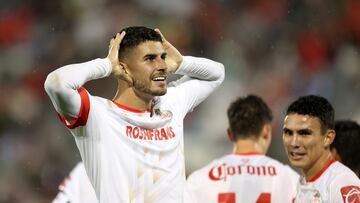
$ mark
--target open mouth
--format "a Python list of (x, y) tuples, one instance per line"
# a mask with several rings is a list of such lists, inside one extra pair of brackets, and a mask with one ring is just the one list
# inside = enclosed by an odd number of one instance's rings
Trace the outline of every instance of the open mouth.
[(161, 82), (165, 82), (167, 77), (165, 76), (156, 76), (152, 78), (152, 81)]
[(290, 154), (291, 159), (295, 160), (299, 160), (303, 158), (306, 154), (307, 153), (293, 152), (288, 153)]

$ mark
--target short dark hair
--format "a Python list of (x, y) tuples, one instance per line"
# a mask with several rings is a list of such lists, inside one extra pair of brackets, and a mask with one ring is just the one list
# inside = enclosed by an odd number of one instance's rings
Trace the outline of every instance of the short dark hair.
[(132, 27), (127, 27), (122, 29), (120, 32), (125, 31), (126, 33), (120, 44), (119, 54), (119, 58), (120, 57), (122, 53), (131, 48), (133, 48), (144, 42), (149, 41), (155, 41), (162, 42), (162, 38), (161, 35), (154, 30), (143, 26), (130, 26)]
[(334, 117), (335, 115), (334, 109), (330, 103), (326, 98), (316, 95), (306, 95), (308, 96), (303, 96), (299, 97), (296, 101), (292, 102), (288, 107), (286, 111), (286, 115), (292, 114), (294, 113), (302, 115), (308, 115), (319, 118), (321, 126), (321, 133), (325, 133), (327, 129), (334, 129), (335, 125)]
[(230, 129), (234, 134), (235, 140), (239, 139), (250, 138), (251, 136), (255, 136), (258, 138), (262, 129), (264, 125), (270, 123), (273, 118), (272, 112), (265, 102), (259, 97), (254, 95), (249, 95), (246, 97), (241, 97), (236, 100), (232, 103), (228, 109), (227, 114), (229, 121)]
[(360, 151), (360, 125), (354, 121), (348, 120), (340, 120), (335, 123), (335, 130), (336, 134), (335, 138), (333, 142), (330, 146), (330, 150), (331, 149), (335, 148), (341, 159), (342, 163), (350, 168), (358, 174), (360, 171), (360, 155), (359, 157)]

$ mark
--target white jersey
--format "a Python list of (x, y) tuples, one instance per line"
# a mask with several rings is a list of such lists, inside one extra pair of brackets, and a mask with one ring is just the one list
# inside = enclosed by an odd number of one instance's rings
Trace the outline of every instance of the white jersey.
[(70, 173), (68, 177), (66, 177), (59, 187), (59, 192), (55, 198), (52, 203), (98, 203), (98, 201), (96, 197), (95, 192), (89, 180), (85, 170), (84, 166), (80, 161)]
[(224, 156), (221, 158), (213, 161), (206, 166), (196, 171), (189, 176), (187, 180), (186, 195), (186, 202), (203, 203), (271, 203), (291, 203), (295, 195), (297, 182), (299, 181), (299, 175), (288, 166), (283, 164), (278, 161), (261, 154), (252, 153), (246, 154), (233, 154)]
[[(62, 121), (70, 130), (74, 136), (89, 178), (100, 202), (114, 202), (125, 203), (152, 202), (161, 203), (182, 202), (185, 183), (185, 168), (183, 146), (183, 120), (186, 114), (207, 97), (214, 89), (220, 85), (224, 78), (224, 69), (222, 64), (203, 58), (185, 57), (176, 73), (186, 75), (177, 81), (171, 83), (165, 95), (153, 98), (153, 110), (144, 112), (129, 108), (110, 100), (90, 95), (85, 89), (79, 87), (88, 80), (108, 76), (111, 71), (111, 65), (107, 59), (98, 59), (85, 63), (66, 66), (55, 71), (54, 75), (48, 77), (45, 87)], [(74, 108), (73, 103), (79, 109), (77, 119), (70, 124), (59, 114), (70, 114)], [(62, 102), (68, 102), (67, 108), (58, 108)], [(71, 101), (73, 97), (80, 101)], [(59, 82), (59, 78), (66, 81)]]
[(327, 165), (316, 175), (307, 182), (303, 177), (298, 185), (297, 194), (295, 199), (295, 203), (302, 203), (306, 202), (313, 203), (360, 203), (360, 182), (358, 178), (353, 171), (352, 171), (340, 162), (333, 160)]

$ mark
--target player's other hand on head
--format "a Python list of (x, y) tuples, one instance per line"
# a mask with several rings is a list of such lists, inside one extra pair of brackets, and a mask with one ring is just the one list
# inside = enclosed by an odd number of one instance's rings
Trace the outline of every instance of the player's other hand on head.
[(129, 83), (130, 84), (133, 82), (127, 73), (125, 68), (119, 60), (119, 54), (120, 44), (126, 33), (125, 32), (125, 31), (120, 32), (122, 33), (117, 33), (115, 37), (111, 39), (109, 46), (109, 52), (107, 57), (111, 63), (112, 69), (112, 71), (111, 76), (112, 74), (115, 78), (122, 79)]
[(169, 42), (168, 42), (158, 28), (156, 28), (155, 31), (159, 33), (161, 36), (163, 41), (163, 45), (166, 52), (167, 52), (167, 56), (165, 61), (168, 67), (168, 72), (170, 73), (174, 73), (178, 68), (182, 62), (183, 58), (183, 57), (179, 51)]

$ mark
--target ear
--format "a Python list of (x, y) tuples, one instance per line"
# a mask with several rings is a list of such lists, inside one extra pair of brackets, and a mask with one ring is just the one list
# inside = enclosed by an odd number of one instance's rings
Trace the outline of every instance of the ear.
[(132, 86), (133, 84), (133, 80), (129, 71), (129, 67), (128, 67), (127, 63), (119, 61), (119, 64), (121, 68), (122, 75), (121, 79), (128, 83), (129, 86)]
[(327, 131), (324, 137), (324, 145), (325, 147), (329, 147), (330, 145), (334, 140), (336, 135), (335, 130), (331, 129), (327, 130)]
[(272, 128), (271, 124), (265, 124), (262, 129), (261, 133), (261, 137), (265, 139), (271, 139), (272, 133)]
[(129, 73), (128, 68), (128, 67), (127, 63), (120, 61), (119, 60), (119, 64), (122, 70), (123, 72), (124, 70), (124, 74), (127, 73), (128, 74)]
[(227, 128), (227, 131), (228, 137), (231, 142), (235, 142), (235, 137), (233, 133), (230, 128)]

